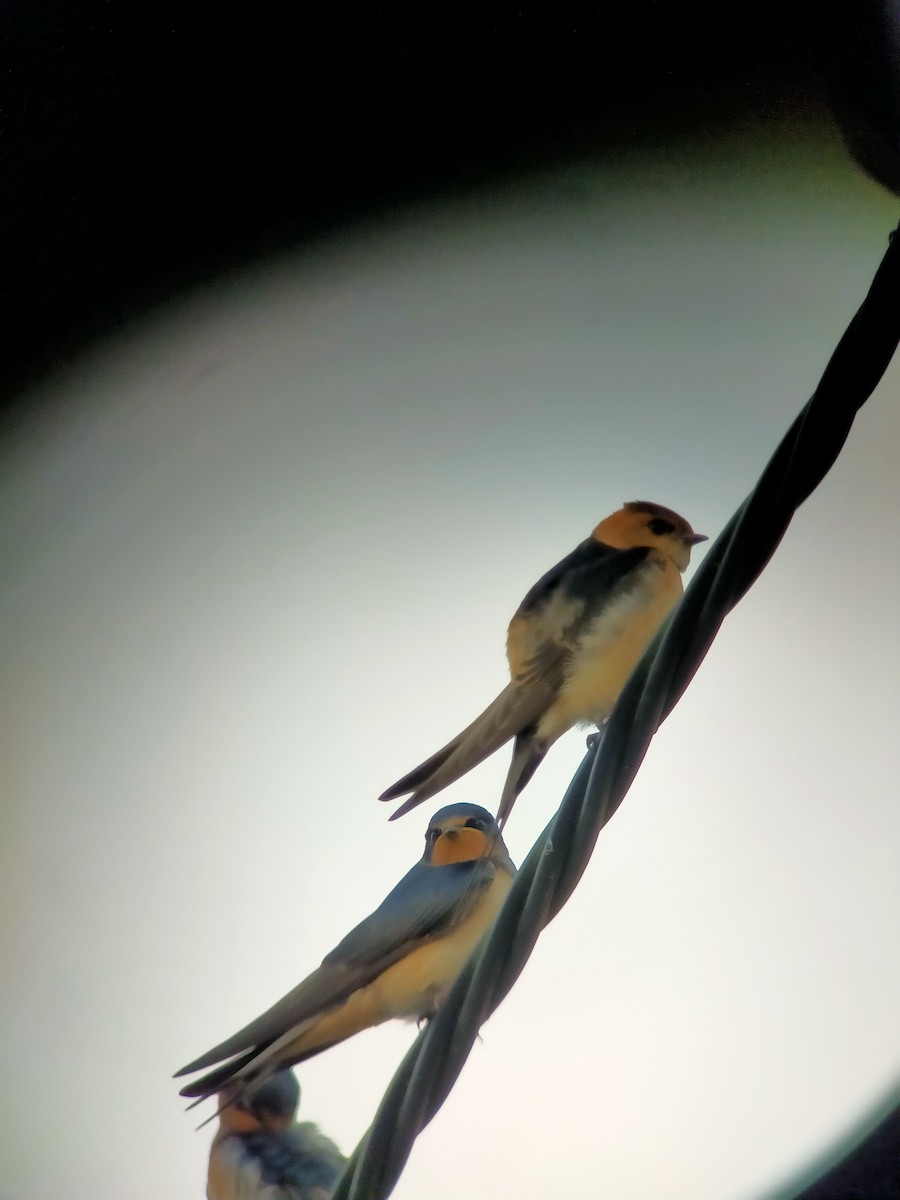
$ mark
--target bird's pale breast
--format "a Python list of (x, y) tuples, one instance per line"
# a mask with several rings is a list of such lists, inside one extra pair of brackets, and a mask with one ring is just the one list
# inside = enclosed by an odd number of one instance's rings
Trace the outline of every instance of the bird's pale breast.
[(683, 593), (681, 575), (673, 562), (666, 557), (654, 555), (647, 562), (636, 585), (611, 603), (607, 602), (587, 625), (571, 658), (565, 682), (556, 699), (538, 724), (538, 736), (550, 742), (575, 725), (586, 722), (600, 723), (608, 717), (629, 675), (664, 620)]

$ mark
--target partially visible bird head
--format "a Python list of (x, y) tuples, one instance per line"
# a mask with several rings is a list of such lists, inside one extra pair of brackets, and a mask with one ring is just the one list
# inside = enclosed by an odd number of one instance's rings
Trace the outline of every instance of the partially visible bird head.
[(595, 540), (618, 549), (649, 547), (656, 549), (670, 557), (682, 573), (689, 565), (692, 546), (709, 539), (705, 535), (695, 533), (688, 522), (672, 510), (649, 501), (633, 501), (625, 504), (621, 509), (607, 517), (597, 525), (592, 534)]
[(432, 817), (425, 835), (425, 848), (423, 859), (434, 867), (486, 857), (493, 859), (496, 863), (509, 862), (509, 855), (495, 818), (485, 809), (474, 804), (459, 803), (442, 808)]
[(282, 1070), (267, 1078), (263, 1082), (240, 1089), (231, 1088), (221, 1091), (219, 1098), (222, 1110), (220, 1117), (223, 1124), (236, 1131), (262, 1128), (284, 1128), (292, 1123), (296, 1115), (300, 1099), (300, 1086), (292, 1070)]

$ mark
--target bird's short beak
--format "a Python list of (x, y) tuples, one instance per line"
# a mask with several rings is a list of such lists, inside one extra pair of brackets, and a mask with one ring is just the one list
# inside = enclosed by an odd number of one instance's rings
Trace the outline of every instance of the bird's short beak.
[(709, 540), (708, 535), (705, 535), (697, 533), (687, 535), (684, 539), (685, 543), (691, 546), (693, 546), (706, 541)]

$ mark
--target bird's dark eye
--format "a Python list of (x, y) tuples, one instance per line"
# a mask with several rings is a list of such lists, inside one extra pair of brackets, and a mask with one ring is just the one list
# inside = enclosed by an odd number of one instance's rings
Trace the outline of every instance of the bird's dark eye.
[(433, 843), (437, 841), (443, 832), (440, 827), (434, 827), (427, 832), (427, 839)]
[(486, 824), (483, 818), (475, 817), (471, 817), (466, 822), (466, 827), (473, 828), (477, 830), (483, 830)]
[(666, 519), (657, 517), (652, 519), (648, 522), (648, 527), (655, 535), (660, 536), (674, 532), (675, 525)]

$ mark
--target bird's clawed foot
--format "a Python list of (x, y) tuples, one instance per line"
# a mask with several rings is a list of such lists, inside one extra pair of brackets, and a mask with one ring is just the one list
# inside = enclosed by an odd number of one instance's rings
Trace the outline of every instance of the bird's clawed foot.
[(586, 739), (586, 749), (590, 751), (594, 750), (602, 742), (605, 732), (604, 728), (588, 735)]

